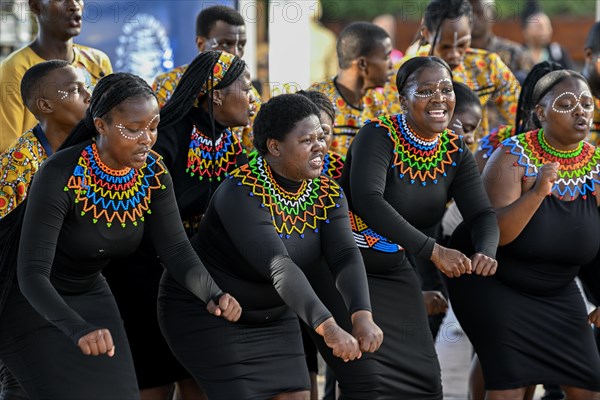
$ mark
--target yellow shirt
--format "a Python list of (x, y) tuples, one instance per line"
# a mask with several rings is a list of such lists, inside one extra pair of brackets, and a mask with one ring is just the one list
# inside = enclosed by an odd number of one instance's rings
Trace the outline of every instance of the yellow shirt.
[(39, 169), (42, 162), (47, 158), (47, 154), (41, 143), (36, 137), (31, 129), (20, 136), (11, 148), (0, 155), (0, 219), (2, 219), (18, 206), (27, 196), (31, 181), (35, 172)]
[[(2, 98), (0, 102), (0, 151), (4, 151), (24, 132), (34, 127), (37, 123), (35, 117), (25, 106), (22, 101), (20, 90), (21, 79), (27, 70), (34, 65), (46, 61), (39, 56), (28, 46), (15, 51), (0, 63), (0, 81)], [(104, 76), (112, 73), (112, 67), (108, 55), (98, 50), (84, 46), (73, 44), (74, 60), (72, 65), (82, 71), (88, 88), (91, 91), (99, 79)]]
[(595, 108), (594, 113), (592, 126), (590, 130), (589, 138), (589, 142), (597, 147), (600, 147), (600, 99), (594, 97)]
[[(514, 123), (517, 108), (520, 89), (520, 84), (510, 70), (503, 62), (497, 54), (479, 49), (469, 48), (466, 52), (463, 62), (452, 71), (453, 80), (466, 84), (478, 95), (483, 110), (482, 121), (475, 138), (478, 139), (488, 134), (491, 128), (496, 128), (496, 126), (491, 126), (487, 106), (493, 106), (508, 123)], [(398, 90), (395, 83), (396, 73), (383, 90), (388, 104), (390, 114), (400, 113), (401, 109), (398, 99)], [(416, 54), (406, 55), (402, 62), (415, 56), (428, 56), (430, 46), (426, 45), (419, 48)]]
[(352, 106), (344, 99), (337, 89), (334, 83), (334, 77), (322, 82), (313, 84), (309, 89), (321, 92), (327, 96), (332, 103), (335, 110), (335, 117), (333, 129), (333, 140), (330, 150), (343, 156), (345, 156), (352, 141), (360, 129), (367, 121), (387, 114), (386, 102), (383, 94), (375, 90), (370, 90), (367, 95), (363, 97), (361, 109)]
[[(169, 99), (170, 99), (174, 92), (178, 83), (188, 67), (188, 65), (184, 65), (166, 72), (157, 76), (153, 82), (152, 87), (158, 99), (159, 106), (162, 108)], [(256, 112), (254, 116), (251, 117), (250, 124), (245, 127), (239, 127), (231, 128), (231, 130), (242, 142), (242, 146), (249, 151), (253, 149), (253, 143), (252, 126), (254, 119), (260, 108), (261, 102), (260, 96), (256, 89), (252, 86), (252, 90), (255, 100)]]

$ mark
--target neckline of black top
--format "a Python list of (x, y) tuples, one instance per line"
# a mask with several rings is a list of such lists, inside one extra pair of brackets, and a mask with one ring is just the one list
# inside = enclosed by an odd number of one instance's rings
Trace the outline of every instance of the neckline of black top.
[[(193, 108), (189, 111), (187, 115), (187, 119), (202, 133), (208, 137), (211, 137), (211, 132), (212, 128), (210, 119), (210, 115), (203, 108), (199, 107), (197, 108)], [(215, 128), (215, 136), (217, 136), (229, 127), (220, 124), (217, 120), (214, 120)]]
[(274, 179), (279, 186), (286, 191), (296, 193), (300, 188), (304, 181), (295, 181), (278, 174), (270, 167), (271, 172)]

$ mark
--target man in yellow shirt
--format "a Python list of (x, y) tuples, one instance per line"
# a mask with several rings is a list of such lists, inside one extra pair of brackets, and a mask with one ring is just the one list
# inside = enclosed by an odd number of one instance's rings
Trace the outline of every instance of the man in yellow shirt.
[(595, 109), (594, 113), (593, 124), (590, 130), (590, 142), (596, 146), (600, 145), (600, 22), (596, 22), (589, 31), (588, 37), (584, 48), (585, 60), (585, 64), (583, 68), (582, 73), (589, 83), (595, 103)]
[(21, 79), (26, 71), (32, 66), (47, 60), (57, 59), (67, 61), (83, 73), (87, 87), (90, 91), (98, 80), (104, 76), (112, 73), (112, 67), (108, 56), (99, 50), (74, 44), (72, 39), (81, 33), (83, 5), (82, 0), (60, 2), (45, 0), (30, 0), (29, 5), (38, 23), (38, 33), (36, 38), (31, 44), (16, 51), (0, 63), (0, 152), (6, 150), (22, 134), (36, 125), (36, 120), (34, 116), (25, 106), (22, 101), (20, 90)]

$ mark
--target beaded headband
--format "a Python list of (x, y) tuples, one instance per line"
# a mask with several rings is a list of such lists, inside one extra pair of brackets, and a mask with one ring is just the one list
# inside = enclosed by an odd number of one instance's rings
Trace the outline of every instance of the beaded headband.
[(204, 95), (217, 86), (221, 81), (226, 74), (233, 62), (236, 58), (236, 56), (229, 53), (223, 51), (220, 56), (213, 68), (213, 71), (210, 80), (205, 83), (202, 88), (200, 92), (200, 97)]

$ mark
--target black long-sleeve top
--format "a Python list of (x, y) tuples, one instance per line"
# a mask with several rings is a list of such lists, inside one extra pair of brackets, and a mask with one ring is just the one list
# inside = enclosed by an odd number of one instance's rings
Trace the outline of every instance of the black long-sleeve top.
[(131, 170), (126, 174), (108, 169), (99, 159), (94, 144), (90, 141), (59, 152), (47, 160), (38, 173), (31, 187), (21, 235), (17, 270), (18, 280), (22, 293), (43, 317), (58, 327), (76, 343), (81, 337), (97, 328), (91, 325), (65, 303), (61, 295), (82, 295), (100, 278), (100, 271), (112, 258), (126, 256), (137, 248), (146, 230), (163, 262), (178, 282), (205, 302), (221, 292), (206, 270), (188, 241), (179, 216), (170, 176), (156, 153), (150, 152), (145, 166), (140, 170)]
[(315, 269), (329, 267), (338, 288), (350, 312), (371, 309), (364, 265), (350, 228), (345, 197), (336, 183), (326, 176), (302, 182), (291, 181), (273, 173), (262, 157), (251, 157), (250, 163), (233, 172), (231, 177), (218, 188), (201, 223), (200, 230), (191, 240), (211, 274), (222, 289), (237, 298), (244, 310), (240, 322), (257, 324), (271, 321), (281, 315), (289, 306), (301, 319), (314, 328), (331, 315), (316, 295), (306, 277)]
[[(247, 158), (239, 140), (229, 129), (215, 121), (215, 141), (212, 137), (212, 126), (209, 115), (201, 108), (195, 108), (174, 125), (159, 129), (157, 141), (153, 149), (162, 156), (164, 162), (172, 176), (177, 202), (182, 219), (204, 214), (212, 195), (218, 186), (226, 177), (228, 173), (247, 162)], [(196, 158), (193, 154), (200, 156)]]
[(440, 134), (440, 142), (444, 150), (431, 154), (429, 168), (418, 169), (416, 165), (425, 158), (408, 154), (411, 139), (406, 137), (401, 129), (403, 116), (396, 115), (371, 122), (363, 127), (350, 148), (340, 182), (346, 193), (351, 211), (360, 216), (369, 227), (380, 235), (401, 246), (409, 253), (425, 259), (431, 258), (435, 240), (422, 232), (440, 221), (445, 211), (448, 200), (454, 198), (465, 220), (473, 222), (471, 234), (475, 250), (495, 258), (499, 235), (496, 217), (485, 191), (474, 159), (468, 148), (460, 138), (450, 131)]

